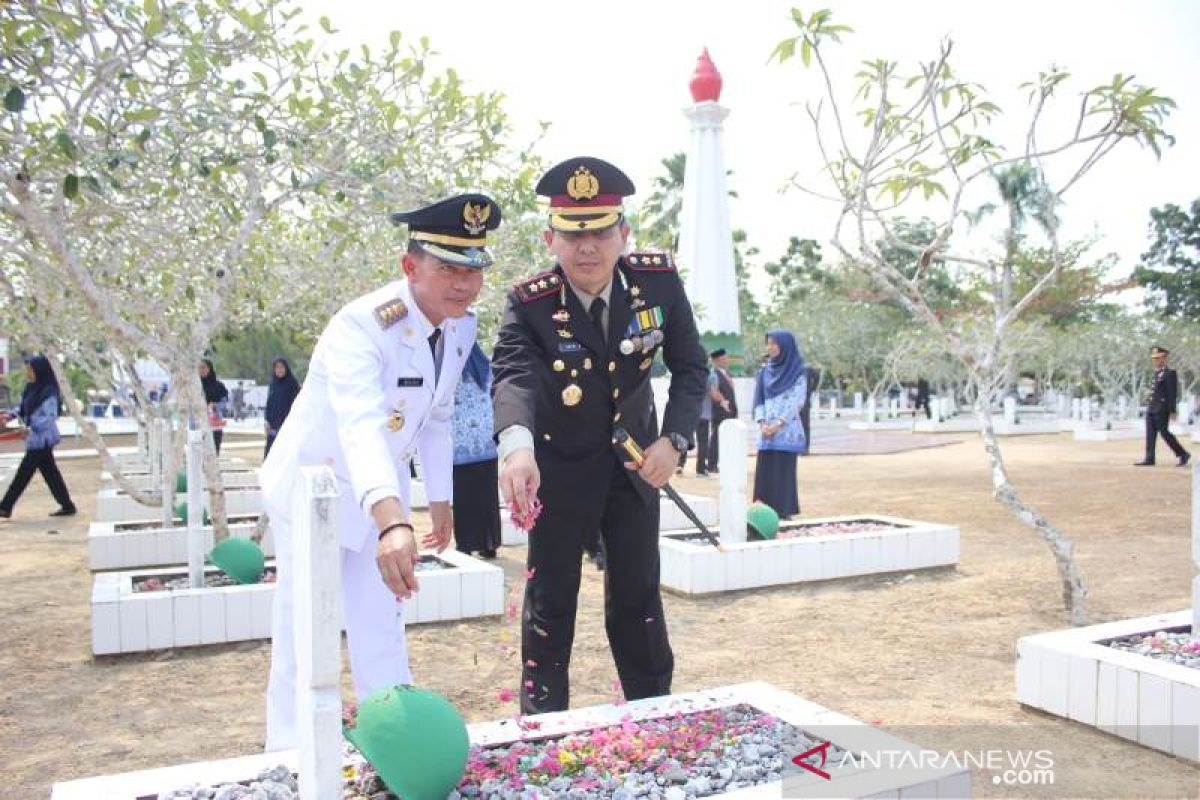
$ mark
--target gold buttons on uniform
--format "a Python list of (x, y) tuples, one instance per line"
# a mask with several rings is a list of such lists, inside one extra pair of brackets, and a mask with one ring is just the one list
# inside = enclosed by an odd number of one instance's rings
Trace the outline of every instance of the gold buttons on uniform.
[(619, 396), (620, 392), (619, 388), (614, 388), (613, 391), (613, 399), (617, 399)]
[(576, 369), (572, 369), (571, 372), (571, 377), (573, 377), (574, 378), (578, 376), (578, 370)]
[(578, 404), (582, 399), (583, 394), (582, 390), (577, 384), (571, 383), (566, 386), (562, 391), (561, 395), (562, 401), (565, 406), (572, 407)]
[(589, 371), (592, 367), (592, 361), (589, 356), (583, 360), (583, 368)]
[(543, 433), (543, 438), (546, 442), (551, 440), (551, 434), (547, 433)]
[(621, 417), (622, 416), (620, 412), (618, 412), (614, 415), (613, 420), (614, 424), (615, 423), (619, 421)]
[(615, 371), (616, 367), (616, 362), (611, 360), (608, 364), (608, 371), (611, 372)]
[(554, 371), (559, 372), (563, 371), (565, 368), (565, 363), (560, 359), (553, 361), (552, 367)]

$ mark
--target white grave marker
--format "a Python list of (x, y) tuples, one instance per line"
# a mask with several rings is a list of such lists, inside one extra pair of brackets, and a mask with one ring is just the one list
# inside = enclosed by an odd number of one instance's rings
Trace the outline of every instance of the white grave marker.
[(201, 481), (203, 436), (199, 430), (188, 430), (186, 470), (187, 490), (187, 530), (189, 582), (192, 589), (203, 588), (205, 584), (204, 575), (204, 558), (205, 538), (203, 526), (203, 514), (204, 508), (201, 495)]
[(1016, 401), (1012, 396), (1004, 398), (1003, 404), (1004, 408), (1004, 422), (1010, 426), (1017, 424), (1016, 407)]
[(300, 486), (293, 501), (295, 585), (308, 590), (295, 592), (294, 621), (296, 638), (299, 783), (301, 800), (323, 800), (341, 797), (343, 793), (341, 733), (339, 583), (340, 554), (336, 524), (338, 491), (335, 477), (329, 466), (302, 467)]
[(746, 542), (746, 520), (747, 498), (746, 494), (748, 449), (747, 424), (739, 419), (726, 419), (719, 427), (718, 432), (721, 457), (726, 461), (726, 468), (720, 471), (720, 503), (719, 508), (720, 538), (724, 543)]

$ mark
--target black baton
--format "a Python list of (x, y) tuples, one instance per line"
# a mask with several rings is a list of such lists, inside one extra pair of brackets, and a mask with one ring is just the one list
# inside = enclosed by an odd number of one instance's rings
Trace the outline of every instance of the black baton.
[[(698, 516), (669, 483), (660, 487), (667, 495), (713, 546), (719, 550), (723, 550), (718, 538), (710, 532)], [(644, 452), (634, 439), (630, 436), (626, 430), (618, 427), (613, 432), (613, 443), (622, 448), (632, 461), (640, 468), (644, 462)]]

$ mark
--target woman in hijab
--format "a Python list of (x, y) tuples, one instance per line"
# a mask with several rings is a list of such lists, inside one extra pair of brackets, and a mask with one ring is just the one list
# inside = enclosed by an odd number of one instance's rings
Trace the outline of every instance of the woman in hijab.
[(454, 451), (453, 484), (454, 536), (457, 550), (469, 554), (478, 551), (485, 560), (495, 558), (501, 539), (498, 493), (497, 451), (493, 438), (493, 414), (490, 392), (492, 374), (488, 358), (476, 342), (466, 362), (455, 395), (455, 409), (453, 421), (453, 439)]
[(808, 441), (799, 415), (808, 400), (806, 365), (792, 334), (784, 329), (768, 332), (766, 339), (767, 359), (756, 378), (753, 418), (759, 426), (758, 450), (753, 499), (772, 507), (782, 520), (799, 513), (796, 466), (798, 454), (806, 452)]
[(223, 436), (221, 428), (224, 424), (220, 406), (228, 401), (229, 393), (224, 383), (217, 379), (212, 361), (208, 359), (203, 359), (198, 368), (211, 425), (213, 429), (213, 438), (215, 450), (219, 454)]
[[(60, 508), (49, 516), (72, 516), (77, 511), (53, 456), (53, 448), (61, 439), (57, 424), (60, 407), (60, 393), (50, 362), (39, 354), (28, 359), (26, 365), (26, 383), (17, 415), (24, 424), (25, 453), (0, 504), (0, 518), (9, 518), (17, 501), (29, 483), (35, 471), (40, 471)], [(0, 422), (7, 423), (13, 415), (2, 414)]]
[(269, 452), (278, 433), (289, 413), (296, 397), (300, 391), (300, 384), (291, 372), (289, 363), (284, 357), (278, 357), (273, 361), (271, 378), (265, 410), (266, 440), (264, 459)]

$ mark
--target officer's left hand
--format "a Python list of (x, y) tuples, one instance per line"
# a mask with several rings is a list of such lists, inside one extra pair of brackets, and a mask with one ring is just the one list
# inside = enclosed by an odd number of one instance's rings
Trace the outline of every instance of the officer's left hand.
[(422, 538), (422, 547), (429, 549), (434, 549), (439, 553), (445, 550), (450, 542), (453, 529), (453, 520), (451, 503), (447, 501), (436, 501), (429, 504), (433, 526), (431, 532)]
[(664, 437), (657, 440), (645, 449), (643, 462), (640, 470), (634, 462), (625, 462), (626, 467), (637, 471), (640, 477), (656, 489), (660, 488), (668, 482), (679, 459), (679, 454), (669, 440)]

